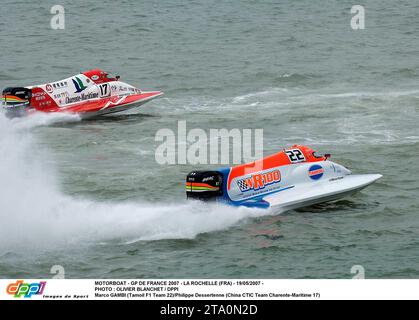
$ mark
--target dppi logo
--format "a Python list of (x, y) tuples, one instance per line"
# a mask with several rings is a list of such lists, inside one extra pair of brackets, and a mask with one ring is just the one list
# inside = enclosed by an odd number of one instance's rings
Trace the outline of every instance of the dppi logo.
[(6, 290), (8, 294), (13, 295), (14, 295), (15, 298), (19, 298), (23, 296), (25, 298), (31, 298), (33, 294), (34, 295), (39, 295), (43, 294), (44, 288), (45, 290), (46, 281), (42, 281), (38, 283), (24, 283), (23, 280), (19, 280), (16, 282), (8, 285)]
[(241, 192), (245, 192), (251, 190), (256, 190), (265, 188), (265, 186), (281, 181), (281, 174), (279, 170), (275, 170), (265, 173), (261, 173), (255, 174), (251, 176), (237, 181), (237, 184)]

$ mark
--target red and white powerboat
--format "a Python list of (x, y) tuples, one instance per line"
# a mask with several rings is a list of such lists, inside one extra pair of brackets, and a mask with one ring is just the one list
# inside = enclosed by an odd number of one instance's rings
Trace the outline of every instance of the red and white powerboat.
[(2, 97), (3, 107), (6, 111), (6, 114), (11, 117), (27, 115), (37, 111), (44, 112), (62, 112), (79, 115), (83, 118), (87, 118), (102, 115), (121, 112), (138, 107), (162, 95), (164, 92), (156, 91), (143, 91), (135, 87), (121, 81), (119, 76), (112, 77), (105, 71), (99, 69), (95, 69), (58, 81), (35, 86), (21, 87), (9, 87), (3, 90)]

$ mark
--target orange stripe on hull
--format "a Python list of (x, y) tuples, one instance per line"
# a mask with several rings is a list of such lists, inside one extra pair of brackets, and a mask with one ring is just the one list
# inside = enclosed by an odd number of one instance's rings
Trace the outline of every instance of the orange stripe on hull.
[[(247, 175), (261, 171), (266, 170), (273, 168), (291, 164), (291, 162), (284, 150), (277, 153), (254, 162), (241, 165), (232, 168), (229, 176), (228, 181), (227, 189), (230, 190), (231, 183), (234, 178)], [(306, 146), (298, 145), (294, 145), (289, 149), (299, 149), (304, 154), (305, 158), (305, 162), (317, 162), (326, 160), (326, 157), (314, 157), (314, 150)]]
[(16, 96), (10, 95), (6, 95), (1, 97), (3, 98), (1, 99), (8, 100), (20, 101), (22, 102), (26, 101), (26, 99), (20, 98)]
[(218, 189), (218, 187), (212, 186), (208, 184), (204, 183), (198, 183), (190, 182), (186, 182), (186, 186), (189, 187), (194, 186), (198, 187), (202, 187), (213, 188)]

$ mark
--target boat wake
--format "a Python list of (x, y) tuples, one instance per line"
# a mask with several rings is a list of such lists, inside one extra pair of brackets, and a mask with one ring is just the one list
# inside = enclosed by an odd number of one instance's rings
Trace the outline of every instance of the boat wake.
[[(55, 248), (73, 244), (108, 242), (129, 243), (146, 240), (193, 238), (199, 234), (228, 228), (247, 218), (262, 215), (260, 211), (243, 208), (222, 207), (215, 205), (199, 205), (189, 202), (166, 204), (154, 204), (143, 201), (136, 203), (123, 203), (101, 202), (68, 196), (61, 191), (53, 168), (51, 168), (48, 151), (40, 148), (32, 132), (32, 128), (64, 121), (77, 121), (71, 117), (56, 115), (51, 117), (44, 115), (11, 121), (0, 114), (0, 229), (0, 253), (12, 251)], [(270, 213), (263, 211), (265, 215)]]

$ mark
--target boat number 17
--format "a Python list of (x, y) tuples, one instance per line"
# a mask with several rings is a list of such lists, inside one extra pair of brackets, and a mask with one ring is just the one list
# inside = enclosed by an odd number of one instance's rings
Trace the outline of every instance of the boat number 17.
[(99, 85), (100, 93), (100, 97), (105, 97), (110, 96), (111, 91), (110, 88), (109, 84), (107, 83), (103, 83), (105, 84), (101, 84)]

